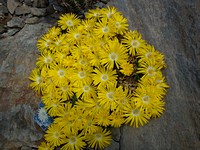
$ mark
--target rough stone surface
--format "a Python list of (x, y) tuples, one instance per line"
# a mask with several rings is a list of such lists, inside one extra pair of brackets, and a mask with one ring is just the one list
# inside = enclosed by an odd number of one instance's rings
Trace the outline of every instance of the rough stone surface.
[(31, 72), (31, 70), (35, 67), (36, 59), (38, 56), (38, 51), (36, 47), (36, 42), (48, 29), (51, 25), (44, 23), (40, 23), (33, 25), (25, 25), (23, 29), (14, 36), (5, 38), (0, 40), (0, 53), (1, 51), (0, 60), (0, 149), (4, 150), (11, 149), (19, 149), (25, 147), (30, 147), (30, 149), (37, 148), (38, 142), (43, 136), (43, 132), (36, 124), (33, 119), (34, 114), (35, 114), (39, 104), (40, 100), (39, 96), (29, 87), (30, 82), (28, 77)]
[(30, 10), (28, 6), (24, 5), (21, 6), (16, 8), (15, 13), (17, 15), (23, 15), (31, 13), (30, 12)]
[(113, 140), (112, 139), (111, 145), (105, 148), (104, 150), (119, 150), (120, 146), (119, 148), (119, 143)]
[(49, 3), (48, 0), (34, 0), (33, 5), (35, 7), (42, 8), (47, 7)]
[(27, 18), (25, 21), (26, 24), (34, 24), (39, 22), (41, 20), (37, 17), (30, 17), (32, 18)]
[(22, 28), (24, 25), (24, 20), (21, 18), (17, 17), (13, 17), (10, 21), (7, 22), (7, 26), (10, 27), (17, 27)]
[(7, 7), (10, 13), (12, 14), (16, 11), (15, 10), (17, 7), (22, 5), (19, 1), (15, 0), (7, 0)]
[(46, 9), (44, 8), (30, 8), (31, 12), (32, 15), (37, 16), (45, 16), (46, 14)]
[(11, 28), (13, 29), (8, 29), (8, 35), (11, 36), (12, 36), (17, 33), (20, 29), (21, 28)]
[(160, 118), (152, 120), (146, 125), (137, 129), (125, 125), (122, 129), (120, 144), (120, 150), (145, 150), (176, 149), (186, 150), (191, 149), (196, 150), (200, 148), (200, 75), (200, 42), (199, 37), (200, 33), (200, 3), (195, 0), (158, 0), (154, 1), (144, 0), (113, 0), (108, 4), (111, 6), (116, 6), (118, 10), (123, 12), (124, 16), (128, 18), (130, 29), (137, 29), (149, 43), (155, 46), (155, 48), (164, 53), (168, 68), (164, 72), (168, 83), (170, 87), (165, 99), (166, 103), (166, 110), (163, 116)]

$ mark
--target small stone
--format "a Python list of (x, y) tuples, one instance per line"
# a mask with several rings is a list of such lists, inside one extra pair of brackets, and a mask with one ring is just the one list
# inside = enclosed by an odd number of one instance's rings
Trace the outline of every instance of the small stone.
[(40, 22), (40, 19), (37, 17), (30, 17), (32, 18), (27, 18), (25, 21), (26, 24), (34, 24)]
[(4, 0), (0, 0), (0, 6), (2, 6), (2, 5), (6, 6), (6, 1)]
[(44, 8), (30, 8), (30, 12), (31, 10), (32, 15), (37, 16), (45, 16), (46, 14), (46, 9)]
[(114, 141), (115, 140), (112, 140), (111, 145), (105, 148), (104, 150), (119, 150), (120, 148), (119, 147), (119, 143)]
[(23, 15), (31, 13), (30, 12), (30, 10), (28, 6), (24, 5), (23, 6), (17, 7), (15, 11), (15, 14), (18, 15)]
[(119, 141), (120, 141), (121, 132), (120, 134), (120, 128), (111, 128), (112, 136), (114, 140), (118, 142)]
[(10, 21), (7, 22), (7, 26), (10, 27), (17, 27), (22, 28), (24, 25), (24, 20), (21, 18), (17, 17), (13, 17)]
[(33, 7), (43, 8), (48, 6), (49, 5), (48, 0), (34, 0), (33, 5)]
[(12, 29), (8, 29), (8, 35), (11, 36), (15, 35), (20, 29), (21, 28), (14, 28)]
[(4, 27), (4, 25), (0, 24), (0, 34), (4, 33), (6, 30)]
[(33, 1), (31, 0), (24, 0), (24, 3), (29, 6), (32, 6), (33, 5)]
[(8, 14), (8, 10), (7, 7), (6, 7), (2, 5), (1, 7), (0, 5), (0, 12), (1, 16), (3, 14)]
[(14, 14), (15, 11), (17, 7), (23, 5), (21, 3), (15, 0), (8, 0), (7, 3), (7, 7), (10, 13), (13, 14)]

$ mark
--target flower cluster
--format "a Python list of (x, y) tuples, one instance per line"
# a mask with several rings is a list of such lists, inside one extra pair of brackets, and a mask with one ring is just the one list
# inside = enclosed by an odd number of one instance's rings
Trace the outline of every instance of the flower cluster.
[(160, 117), (164, 110), (165, 103), (162, 98), (166, 93), (167, 84), (162, 74), (161, 69), (166, 66), (164, 60), (164, 55), (154, 49), (154, 47), (147, 43), (137, 31), (129, 31), (127, 20), (115, 7), (106, 7), (108, 8), (90, 10), (85, 16), (84, 20), (79, 19), (75, 14), (63, 14), (58, 22), (58, 27), (53, 27), (39, 40), (37, 45), (41, 55), (37, 59), (36, 67), (32, 72), (29, 78), (33, 81), (30, 86), (38, 93), (42, 95), (42, 101), (45, 105), (44, 107), (50, 116), (54, 118), (54, 122), (49, 126), (46, 132), (45, 137), (46, 142), (42, 142), (39, 148), (41, 150), (46, 148), (53, 149), (60, 146), (62, 150), (68, 150), (83, 149), (87, 146), (96, 149), (102, 149), (110, 145), (112, 138), (108, 127), (119, 127), (125, 123), (137, 128), (146, 124), (150, 118)]

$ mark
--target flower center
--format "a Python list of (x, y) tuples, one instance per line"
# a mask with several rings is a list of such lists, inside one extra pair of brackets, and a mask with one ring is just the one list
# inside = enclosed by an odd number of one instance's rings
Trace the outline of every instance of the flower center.
[(80, 37), (80, 33), (76, 33), (75, 35), (74, 33), (74, 38), (77, 39), (81, 38)]
[(95, 134), (95, 139), (99, 141), (102, 140), (102, 135), (100, 134)]
[(54, 138), (57, 138), (55, 139), (59, 138), (59, 133), (58, 132), (54, 132)]
[(44, 61), (46, 64), (50, 64), (53, 60), (51, 56), (47, 56), (44, 60)]
[(108, 92), (107, 94), (107, 98), (111, 100), (115, 99), (114, 98), (114, 92)]
[(105, 33), (109, 32), (109, 28), (110, 27), (106, 26), (102, 28), (102, 31)]
[(142, 97), (142, 100), (144, 103), (148, 103), (150, 100), (151, 99), (150, 96), (146, 95)]
[(116, 28), (120, 28), (121, 24), (118, 22), (116, 22), (115, 25)]
[(155, 75), (156, 71), (155, 73), (155, 68), (151, 66), (150, 65), (147, 69), (147, 71), (148, 75), (152, 76)]
[(85, 78), (86, 74), (84, 71), (80, 71), (78, 74), (79, 78), (82, 78), (80, 79)]
[(135, 116), (139, 116), (140, 114), (140, 110), (138, 109), (136, 109), (132, 111), (132, 115)]
[(109, 56), (112, 61), (116, 61), (118, 57), (118, 55), (116, 53), (112, 52)]
[(106, 74), (102, 74), (101, 78), (103, 81), (107, 81), (108, 79), (108, 75)]
[(60, 69), (58, 71), (58, 76), (60, 77), (64, 77), (65, 75), (65, 71)]
[(73, 24), (72, 20), (67, 20), (66, 23), (66, 25), (70, 27), (74, 25)]
[(149, 52), (146, 54), (146, 58), (151, 59), (155, 56), (151, 53), (153, 52)]
[(90, 86), (87, 85), (83, 87), (83, 91), (86, 92), (88, 92), (90, 90)]
[(42, 77), (38, 76), (36, 79), (36, 82), (39, 84), (43, 82), (43, 81)]
[(131, 44), (134, 48), (138, 47), (140, 44), (138, 40), (133, 40)]
[(75, 138), (74, 136), (70, 138), (70, 144), (75, 144), (76, 142), (76, 136)]

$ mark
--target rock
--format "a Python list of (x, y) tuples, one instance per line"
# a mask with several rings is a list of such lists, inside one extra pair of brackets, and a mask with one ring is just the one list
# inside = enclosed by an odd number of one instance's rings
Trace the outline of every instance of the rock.
[(32, 18), (27, 18), (25, 21), (26, 24), (34, 24), (40, 22), (40, 19), (37, 17), (30, 17)]
[(199, 104), (200, 96), (200, 50), (200, 43), (199, 39), (200, 31), (200, 15), (199, 17), (200, 9), (195, 6), (200, 6), (200, 3), (194, 0), (171, 0), (153, 1), (149, 2), (148, 0), (115, 0), (108, 3), (109, 6), (115, 6), (122, 12), (129, 22), (129, 28), (133, 30), (136, 29), (143, 35), (143, 38), (153, 45), (164, 54), (167, 65), (167, 69), (164, 69), (164, 74), (170, 87), (168, 91), (167, 95), (164, 99), (166, 103), (164, 114), (159, 118), (150, 120), (148, 124), (142, 127), (137, 128), (126, 126), (122, 128), (120, 143), (120, 150), (149, 150), (172, 149), (180, 149), (185, 150), (192, 149), (197, 150), (200, 146), (200, 102)]
[(8, 29), (8, 35), (11, 36), (12, 36), (17, 33), (20, 29), (21, 28), (11, 28), (13, 29)]
[(22, 28), (24, 25), (24, 20), (21, 18), (17, 17), (13, 17), (10, 21), (7, 22), (7, 26), (10, 27), (17, 27)]
[(112, 137), (114, 141), (119, 142), (120, 140), (121, 135), (120, 131), (122, 127), (120, 128), (112, 128), (110, 129), (112, 133)]
[(24, 0), (24, 3), (29, 6), (32, 6), (33, 4), (33, 0)]
[(32, 69), (35, 67), (36, 59), (38, 56), (38, 51), (36, 45), (36, 41), (52, 26), (45, 23), (40, 23), (33, 25), (25, 25), (23, 29), (18, 32), (15, 36), (10, 36), (0, 40), (1, 49), (0, 62), (0, 149), (18, 149), (26, 147), (36, 149), (39, 144), (41, 139), (43, 136), (43, 132), (39, 126), (34, 121), (33, 117), (36, 112), (38, 105), (40, 101), (40, 97), (29, 87), (30, 82), (28, 78), (30, 74)]
[(15, 13), (17, 15), (23, 15), (31, 13), (30, 12), (30, 10), (28, 6), (24, 5), (21, 6), (16, 8)]
[(33, 7), (43, 8), (48, 6), (49, 2), (48, 4), (48, 0), (34, 0), (33, 5)]
[(6, 30), (4, 27), (4, 25), (0, 24), (0, 34), (4, 33)]
[(23, 5), (21, 3), (16, 0), (7, 0), (7, 7), (10, 13), (13, 14), (14, 14), (15, 10), (17, 7)]
[(45, 16), (46, 14), (46, 9), (44, 8), (30, 8), (31, 14), (35, 16)]
[(4, 15), (8, 14), (8, 10), (7, 7), (6, 7), (2, 5), (1, 7), (0, 5), (0, 15)]
[[(119, 143), (113, 140), (112, 141), (111, 145), (105, 148), (104, 150), (119, 150), (120, 149), (119, 144)], [(129, 148), (128, 150), (130, 150)]]
[(0, 0), (0, 6), (2, 6), (2, 5), (6, 6), (6, 1), (4, 0)]

